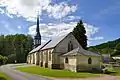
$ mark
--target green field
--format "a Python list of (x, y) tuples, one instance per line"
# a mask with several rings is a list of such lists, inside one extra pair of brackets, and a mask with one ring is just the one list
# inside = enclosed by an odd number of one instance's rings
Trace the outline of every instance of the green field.
[(33, 73), (31, 74), (36, 74), (49, 77), (63, 78), (80, 78), (93, 77), (97, 77), (102, 75), (100, 74), (96, 74), (85, 72), (80, 72), (78, 73), (64, 70), (55, 70), (46, 68), (42, 68), (38, 66), (33, 66), (29, 67), (24, 67), (18, 68), (16, 69), (24, 72)]
[(111, 72), (110, 75), (119, 76), (120, 76), (120, 68), (116, 69), (116, 68), (108, 70)]
[(0, 72), (0, 80), (13, 80), (11, 78), (4, 74), (5, 73)]

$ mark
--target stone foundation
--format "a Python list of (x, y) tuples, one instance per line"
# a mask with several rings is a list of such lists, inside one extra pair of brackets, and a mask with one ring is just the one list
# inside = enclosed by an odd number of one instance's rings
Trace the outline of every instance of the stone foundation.
[(84, 71), (90, 71), (91, 69), (91, 67), (86, 65), (77, 65), (76, 68), (77, 68), (77, 72)]
[(52, 64), (52, 69), (60, 69), (60, 64)]

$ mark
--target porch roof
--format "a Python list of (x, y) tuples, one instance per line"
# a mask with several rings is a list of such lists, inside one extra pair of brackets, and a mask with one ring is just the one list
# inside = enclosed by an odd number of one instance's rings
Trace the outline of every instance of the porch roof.
[(86, 50), (80, 47), (76, 48), (69, 52), (65, 54), (62, 55), (65, 56), (71, 55), (71, 56), (75, 55), (79, 55), (92, 56), (100, 56), (100, 54)]

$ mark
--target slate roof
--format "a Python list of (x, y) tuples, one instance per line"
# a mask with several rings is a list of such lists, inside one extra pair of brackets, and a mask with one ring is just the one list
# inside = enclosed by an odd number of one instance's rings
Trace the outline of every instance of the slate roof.
[(79, 48), (76, 48), (69, 52), (65, 54), (63, 54), (63, 56), (72, 55), (70, 56), (75, 55), (79, 55), (92, 56), (101, 56), (99, 54), (86, 50), (85, 50), (81, 47), (77, 47)]
[(72, 33), (67, 33), (69, 34), (65, 34), (65, 35), (53, 38), (46, 46), (41, 49), (42, 50), (55, 47), (56, 45), (68, 35)]
[(29, 53), (33, 53), (37, 51), (46, 49), (55, 47), (60, 41), (64, 39), (67, 35), (71, 34), (71, 32), (62, 36), (55, 37), (50, 40), (46, 43), (42, 43), (41, 45), (29, 52)]

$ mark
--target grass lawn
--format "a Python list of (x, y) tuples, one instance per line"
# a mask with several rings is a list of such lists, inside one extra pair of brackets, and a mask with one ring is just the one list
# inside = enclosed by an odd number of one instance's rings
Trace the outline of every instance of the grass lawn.
[(120, 76), (120, 68), (115, 69), (117, 68), (113, 69), (108, 70), (111, 72), (110, 75)]
[(93, 77), (97, 77), (102, 75), (100, 74), (95, 74), (84, 72), (80, 72), (78, 73), (64, 70), (55, 70), (46, 68), (42, 68), (38, 66), (32, 66), (28, 67), (24, 67), (18, 68), (16, 69), (24, 72), (33, 73), (31, 74), (36, 74), (44, 76), (52, 77), (61, 78), (80, 78)]
[(4, 74), (5, 73), (0, 72), (0, 80), (13, 80), (11, 78)]

